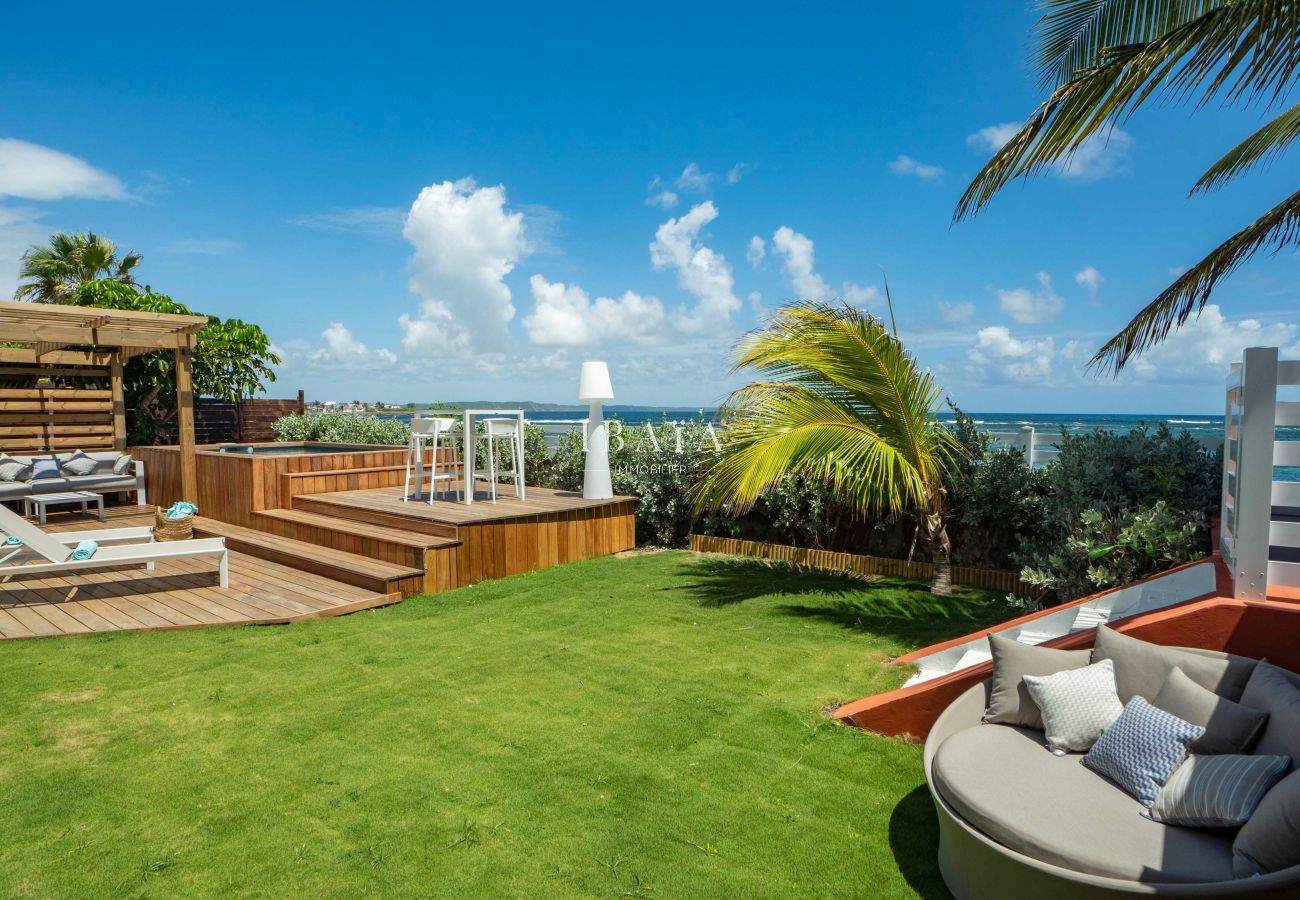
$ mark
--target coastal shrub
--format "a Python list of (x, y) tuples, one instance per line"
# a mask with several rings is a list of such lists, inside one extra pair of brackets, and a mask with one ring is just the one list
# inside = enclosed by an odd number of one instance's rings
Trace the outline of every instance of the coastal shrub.
[(404, 445), (408, 444), (410, 429), (406, 423), (395, 418), (357, 415), (345, 413), (308, 413), (303, 415), (291, 414), (275, 421), (272, 426), (278, 441), (305, 441), (394, 445)]
[(1033, 565), (1027, 565), (1020, 575), (1026, 582), (1051, 590), (1061, 599), (1074, 599), (1108, 588), (1131, 583), (1169, 568), (1204, 556), (1208, 531), (1205, 517), (1198, 512), (1182, 512), (1160, 499), (1136, 509), (1126, 509), (1110, 515), (1097, 508), (1084, 509), (1075, 526), (1062, 544), (1047, 550), (1040, 550)]

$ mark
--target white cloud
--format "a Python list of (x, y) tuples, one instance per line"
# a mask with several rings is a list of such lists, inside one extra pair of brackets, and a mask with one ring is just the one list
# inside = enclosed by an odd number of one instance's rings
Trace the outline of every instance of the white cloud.
[(680, 217), (671, 219), (659, 226), (654, 240), (649, 247), (652, 265), (656, 270), (675, 269), (680, 286), (698, 299), (691, 311), (680, 310), (675, 319), (678, 329), (689, 334), (709, 333), (730, 323), (731, 314), (741, 306), (734, 292), (734, 278), (731, 267), (723, 255), (702, 244), (700, 231), (717, 217), (718, 211), (711, 200), (693, 206), (690, 211)]
[(309, 362), (323, 366), (333, 366), (351, 369), (362, 369), (394, 366), (397, 361), (396, 355), (388, 349), (372, 349), (354, 337), (342, 323), (334, 321), (320, 334), (325, 341), (325, 346), (312, 351), (308, 356)]
[(164, 248), (167, 252), (184, 255), (206, 255), (217, 256), (226, 254), (240, 248), (240, 244), (236, 241), (221, 239), (182, 239), (168, 243)]
[(755, 166), (752, 163), (738, 162), (727, 172), (725, 180), (727, 184), (735, 184), (739, 182), (747, 171), (751, 170)]
[(447, 181), (424, 188), (411, 206), (402, 233), (415, 249), (409, 261), (409, 289), (423, 299), (417, 316), (402, 315), (398, 321), (404, 333), (403, 346), (408, 352), (426, 354), (442, 351), (460, 353), (501, 346), (508, 338), (507, 327), (515, 312), (510, 290), (503, 280), (532, 249), (525, 235), (523, 212), (508, 210), (505, 186), (479, 187), (471, 177), (452, 182)]
[(1088, 293), (1095, 295), (1098, 290), (1101, 283), (1104, 280), (1099, 271), (1093, 266), (1089, 265), (1077, 272), (1074, 277), (1075, 283), (1083, 286), (1090, 292)]
[(703, 172), (697, 163), (691, 161), (675, 181), (675, 185), (679, 190), (697, 192), (704, 192), (709, 190), (711, 183), (715, 176), (711, 173)]
[(755, 235), (751, 239), (748, 245), (746, 253), (746, 258), (750, 265), (756, 268), (762, 262), (766, 255), (766, 244), (762, 237)]
[(535, 274), (529, 279), (535, 303), (533, 312), (522, 321), (531, 341), (536, 344), (575, 345), (620, 341), (653, 341), (661, 336), (664, 322), (664, 313), (661, 302), (653, 296), (646, 297), (627, 290), (620, 298), (599, 297), (592, 301), (586, 291), (577, 285), (548, 281), (541, 275)]
[(907, 155), (900, 155), (888, 164), (889, 170), (894, 174), (907, 176), (909, 175), (917, 177), (923, 180), (931, 180), (942, 176), (945, 171), (941, 166), (922, 163)]
[(1024, 324), (1037, 324), (1053, 319), (1063, 311), (1066, 302), (1053, 289), (1050, 276), (1045, 272), (1038, 272), (1037, 277), (1039, 287), (1038, 291), (1022, 288), (998, 291), (1000, 309), (1017, 322)]
[(767, 311), (762, 301), (762, 296), (759, 291), (755, 290), (749, 292), (747, 296), (751, 309), (752, 314), (757, 318), (761, 318), (765, 316)]
[(866, 287), (846, 281), (839, 292), (832, 289), (815, 270), (815, 248), (812, 240), (787, 226), (781, 226), (774, 234), (772, 240), (772, 251), (783, 258), (782, 266), (793, 289), (800, 299), (823, 301), (839, 299), (858, 305), (872, 302), (879, 295), (874, 287)]
[(71, 198), (96, 199), (127, 199), (129, 195), (117, 178), (74, 156), (46, 147), (13, 138), (0, 138), (0, 196), (43, 201)]
[(1217, 304), (1208, 304), (1197, 317), (1191, 319), (1160, 344), (1132, 360), (1121, 375), (1141, 382), (1158, 381), (1162, 383), (1220, 383), (1232, 362), (1240, 361), (1244, 348), (1254, 346), (1277, 346), (1283, 358), (1294, 358), (1300, 354), (1300, 326), (1287, 323), (1266, 324), (1254, 319), (1228, 321)]
[[(1098, 133), (1083, 142), (1069, 159), (1060, 162), (1052, 167), (1059, 176), (1084, 181), (1093, 181), (1126, 170), (1128, 165), (1128, 157), (1134, 142), (1131, 135), (1116, 126), (1108, 132)], [(988, 126), (966, 137), (969, 145), (992, 152), (1000, 150), (1022, 127), (1020, 123), (1008, 122)]]
[(947, 321), (957, 323), (967, 322), (973, 319), (976, 310), (972, 303), (964, 301), (957, 301), (953, 302), (940, 300), (937, 304), (941, 317)]
[(675, 191), (663, 190), (652, 194), (645, 201), (647, 205), (656, 206), (665, 209), (669, 209), (677, 205), (679, 201), (679, 196)]
[(967, 353), (969, 375), (976, 380), (989, 383), (1050, 383), (1053, 375), (1053, 360), (1056, 354), (1054, 341), (1052, 337), (1020, 339), (1015, 338), (1006, 326), (988, 326), (977, 331), (975, 344)]
[(367, 206), (363, 207), (337, 209), (324, 212), (305, 214), (289, 220), (289, 224), (326, 231), (396, 237), (400, 234), (408, 212), (396, 207)]

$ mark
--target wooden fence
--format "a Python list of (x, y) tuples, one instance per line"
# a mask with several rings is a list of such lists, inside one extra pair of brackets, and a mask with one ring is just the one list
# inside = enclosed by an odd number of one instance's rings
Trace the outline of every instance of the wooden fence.
[(109, 386), (109, 370), (104, 367), (62, 367), (0, 366), (0, 452), (24, 454), (81, 449), (89, 451), (112, 449), (114, 445), (114, 412), (113, 393)]
[[(928, 581), (932, 576), (933, 567), (931, 563), (861, 555), (705, 535), (692, 534), (688, 537), (690, 550), (780, 561), (809, 567), (849, 573), (862, 576), (880, 575)], [(1040, 597), (1043, 592), (1040, 588), (1023, 582), (1016, 572), (983, 569), (963, 566), (951, 566), (952, 583), (1013, 593), (1019, 596)]]
[(196, 402), (195, 415), (196, 440), (197, 444), (231, 442), (250, 443), (276, 440), (271, 426), (274, 421), (289, 414), (303, 414), (305, 410), (304, 392), (300, 391), (295, 399), (251, 399), (236, 403), (208, 398), (201, 398)]

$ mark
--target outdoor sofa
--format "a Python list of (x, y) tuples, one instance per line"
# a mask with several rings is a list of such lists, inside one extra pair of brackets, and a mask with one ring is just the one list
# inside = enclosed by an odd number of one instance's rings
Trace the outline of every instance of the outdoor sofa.
[[(1032, 728), (983, 722), (992, 694), (992, 678), (961, 694), (939, 717), (925, 741), (924, 770), (940, 823), (939, 864), (946, 884), (958, 899), (995, 897), (1106, 898), (1138, 896), (1300, 898), (1300, 865), (1242, 879), (1233, 875), (1234, 830), (1164, 825), (1143, 816), (1144, 806), (1115, 783), (1081, 764), (1082, 754), (1053, 755), (1044, 745), (1044, 732)], [(1163, 647), (1160, 651), (1226, 661), (1241, 673), (1257, 661), (1198, 649)], [(1240, 699), (1240, 678), (1235, 685), (1214, 690), (1219, 697)]]
[(147, 504), (143, 461), (132, 459), (125, 473), (114, 473), (114, 466), (122, 455), (114, 451), (96, 451), (83, 454), (95, 461), (95, 467), (88, 475), (71, 475), (61, 467), (72, 457), (72, 451), (68, 453), (31, 455), (6, 454), (9, 458), (30, 466), (41, 460), (54, 460), (59, 466), (58, 476), (16, 481), (0, 480), (0, 501), (11, 501), (42, 494), (82, 491), (101, 493), (134, 492), (139, 505)]

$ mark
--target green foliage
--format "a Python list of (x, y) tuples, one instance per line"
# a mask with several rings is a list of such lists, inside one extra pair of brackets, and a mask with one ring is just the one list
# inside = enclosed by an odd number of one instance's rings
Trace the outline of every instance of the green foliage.
[(15, 299), (44, 303), (73, 303), (78, 292), (91, 282), (106, 278), (128, 285), (134, 285), (133, 269), (141, 260), (141, 254), (130, 252), (119, 258), (115, 242), (89, 232), (73, 234), (58, 232), (51, 235), (47, 246), (32, 246), (23, 254), (20, 275), (21, 283), (15, 291)]
[(1199, 558), (1205, 554), (1206, 524), (1203, 515), (1179, 512), (1161, 499), (1137, 509), (1126, 509), (1110, 516), (1097, 508), (1084, 510), (1064, 543), (1039, 554), (1037, 565), (1028, 566), (1021, 572), (1024, 581), (1052, 590), (1060, 597), (1070, 599), (1088, 595), (1104, 589), (1131, 583), (1179, 564)]
[[(209, 316), (207, 326), (197, 335), (192, 356), (192, 376), (195, 395), (235, 401), (256, 395), (277, 378), (272, 367), (281, 361), (272, 351), (269, 338), (259, 327), (239, 320)], [(161, 350), (129, 358), (124, 369), (125, 398), (129, 416), (128, 421), (129, 439), (132, 443), (151, 444), (163, 439), (173, 425), (176, 407), (175, 357), (173, 350)], [(173, 314), (195, 315), (193, 311), (165, 295), (148, 290), (138, 291), (130, 284), (111, 280), (97, 280), (84, 285), (66, 301), (76, 306)]]
[(277, 441), (300, 442), (355, 443), (404, 446), (408, 443), (410, 430), (406, 423), (394, 418), (355, 415), (344, 413), (308, 413), (303, 415), (291, 414), (275, 421), (272, 425)]

